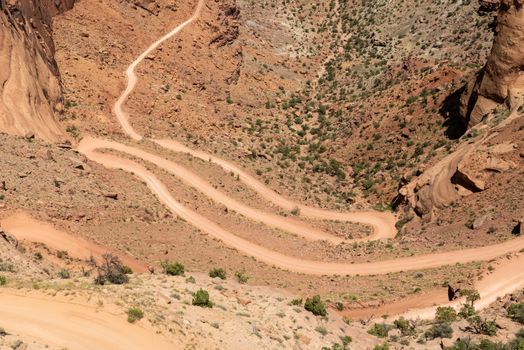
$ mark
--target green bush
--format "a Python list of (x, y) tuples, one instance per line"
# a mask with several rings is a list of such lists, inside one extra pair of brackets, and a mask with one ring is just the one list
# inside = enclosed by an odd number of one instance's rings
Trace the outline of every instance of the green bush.
[(136, 307), (132, 307), (127, 310), (128, 318), (129, 319), (127, 319), (129, 323), (133, 323), (143, 318), (144, 317), (144, 313), (140, 308)]
[(522, 303), (516, 303), (511, 305), (508, 309), (508, 316), (515, 321), (520, 322), (518, 323), (524, 324), (524, 302), (520, 302)]
[(238, 283), (242, 284), (246, 284), (248, 282), (249, 278), (245, 273), (239, 271), (235, 273), (235, 275), (237, 278)]
[(193, 295), (192, 305), (211, 308), (213, 307), (213, 303), (210, 301), (208, 292), (202, 289), (200, 289), (195, 293)]
[(450, 323), (456, 320), (457, 318), (457, 313), (454, 308), (450, 307), (438, 307), (436, 311), (435, 320), (439, 322), (446, 322)]
[(480, 299), (480, 295), (478, 291), (473, 289), (465, 289), (460, 291), (460, 295), (463, 297), (465, 297), (467, 302), (470, 303), (471, 306), (474, 306), (475, 301), (479, 300)]
[(389, 344), (386, 342), (380, 345), (376, 345), (373, 349), (374, 350), (389, 350)]
[(466, 319), (475, 315), (476, 313), (474, 306), (473, 306), (469, 304), (464, 304), (460, 311), (459, 310), (458, 316), (459, 316), (464, 319)]
[(438, 338), (451, 338), (453, 333), (453, 331), (451, 327), (448, 323), (439, 323), (434, 325), (425, 332), (424, 334), (426, 338), (432, 340)]
[(293, 299), (292, 301), (291, 299), (290, 305), (298, 306), (302, 306), (303, 302), (303, 300), (301, 299)]
[(68, 269), (63, 269), (58, 272), (58, 276), (63, 279), (69, 279), (71, 277), (70, 272)]
[(1, 275), (0, 276), (0, 286), (2, 286), (6, 285), (7, 281), (6, 277)]
[(226, 273), (224, 269), (222, 268), (215, 268), (211, 270), (210, 269), (209, 276), (212, 278), (217, 278), (217, 277), (223, 280), (227, 279), (226, 278)]
[(387, 337), (389, 332), (393, 327), (390, 325), (384, 323), (380, 324), (379, 323), (375, 323), (373, 327), (368, 330), (368, 333), (377, 337), (381, 338), (385, 338)]
[(482, 339), (479, 343), (475, 343), (469, 338), (457, 339), (453, 345), (453, 346), (444, 348), (447, 350), (520, 350), (524, 349), (524, 330), (520, 330), (516, 335), (516, 338), (512, 341), (506, 344), (500, 343), (501, 342), (496, 343), (490, 340), (486, 339)]
[(165, 274), (173, 276), (177, 276), (184, 275), (185, 271), (184, 265), (179, 262), (162, 261), (161, 265)]
[(304, 308), (312, 313), (317, 316), (325, 316), (327, 315), (327, 311), (325, 305), (321, 300), (320, 296), (318, 295), (317, 295), (312, 298), (307, 298), (305, 304), (304, 303)]
[(416, 335), (417, 331), (416, 330), (416, 326), (411, 321), (406, 319), (402, 317), (400, 317), (400, 318), (394, 321), (394, 326), (398, 329), (399, 329), (402, 335), (405, 336), (412, 336)]
[(478, 334), (486, 335), (491, 336), (495, 336), (497, 333), (497, 329), (496, 322), (493, 320), (489, 321), (485, 319), (482, 319), (480, 316), (476, 315), (470, 318), (469, 317), (468, 322), (473, 331)]

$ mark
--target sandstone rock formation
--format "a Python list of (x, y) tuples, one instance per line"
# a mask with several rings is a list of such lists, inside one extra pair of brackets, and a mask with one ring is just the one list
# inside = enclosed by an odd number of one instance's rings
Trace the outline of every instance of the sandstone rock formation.
[(483, 191), (488, 188), (491, 178), (497, 173), (504, 172), (517, 166), (513, 163), (500, 159), (498, 154), (512, 151), (513, 147), (508, 147), (501, 152), (501, 144), (489, 147), (483, 146), (481, 141), (465, 144), (435, 165), (427, 170), (410, 182), (403, 184), (396, 199), (396, 204), (405, 204), (420, 216), (431, 215), (436, 210), (450, 205), (462, 197), (477, 192)]
[(513, 109), (522, 103), (524, 88), (524, 12), (523, 8), (524, 0), (514, 0), (492, 1), (482, 0), (481, 7), (488, 9), (499, 9), (497, 20), (495, 40), (486, 65), (476, 78), (468, 83), (460, 100), (460, 113), (465, 124), (470, 127), (478, 123), (499, 105), (506, 104)]
[(64, 135), (54, 117), (53, 107), (59, 102), (61, 92), (58, 69), (54, 57), (54, 45), (52, 39), (51, 26), (52, 16), (71, 8), (75, 0), (0, 0), (0, 64), (2, 68), (0, 72), (0, 131), (20, 135), (32, 135), (51, 142), (63, 139)]

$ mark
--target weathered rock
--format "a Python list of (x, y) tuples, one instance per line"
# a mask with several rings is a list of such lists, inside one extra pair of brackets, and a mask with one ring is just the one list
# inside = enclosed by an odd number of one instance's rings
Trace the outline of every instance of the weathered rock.
[(65, 138), (64, 134), (54, 117), (54, 107), (59, 101), (61, 97), (61, 91), (58, 68), (54, 58), (54, 45), (51, 35), (51, 17), (72, 7), (75, 0), (24, 0), (10, 1), (0, 0), (0, 37), (2, 41), (0, 48), (0, 116), (0, 130), (15, 135), (32, 135), (48, 141), (57, 141)]
[(472, 80), (467, 84), (460, 102), (460, 113), (465, 124), (470, 127), (478, 123), (499, 105), (508, 104), (510, 108), (514, 108), (523, 102), (524, 84), (524, 30), (524, 12), (523, 8), (524, 0), (502, 0), (499, 7), (496, 0), (483, 0), (480, 5), (489, 8), (499, 8), (494, 43), (486, 65), (482, 71)]
[(484, 215), (475, 219), (473, 222), (472, 227), (473, 229), (477, 229), (481, 227), (490, 217), (490, 215), (486, 215), (488, 214)]

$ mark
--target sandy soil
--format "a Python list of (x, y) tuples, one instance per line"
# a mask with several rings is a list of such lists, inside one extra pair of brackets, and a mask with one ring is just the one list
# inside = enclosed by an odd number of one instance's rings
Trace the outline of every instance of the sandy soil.
[(0, 310), (0, 317), (3, 327), (27, 339), (33, 339), (56, 347), (82, 350), (101, 349), (172, 349), (176, 346), (170, 343), (149, 327), (129, 324), (124, 317), (100, 310), (95, 307), (53, 298), (20, 295), (15, 291), (2, 289), (1, 294), (2, 306)]

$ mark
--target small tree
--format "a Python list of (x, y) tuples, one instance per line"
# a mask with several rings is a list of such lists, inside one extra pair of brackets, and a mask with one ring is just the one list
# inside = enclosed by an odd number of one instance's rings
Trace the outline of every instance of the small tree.
[(468, 322), (471, 328), (475, 333), (483, 335), (491, 336), (495, 336), (497, 333), (497, 326), (495, 320), (490, 320), (482, 319), (480, 316), (476, 315), (469, 318)]
[(108, 253), (101, 256), (103, 260), (101, 265), (97, 267), (98, 275), (95, 279), (95, 283), (98, 284), (103, 285), (108, 282), (115, 284), (123, 284), (129, 282), (129, 277), (126, 275), (124, 266), (121, 262), (119, 258), (112, 254)]
[(473, 307), (475, 302), (480, 299), (480, 295), (478, 291), (473, 289), (463, 289), (465, 290), (461, 290), (460, 293), (461, 296), (466, 298), (466, 302), (467, 302)]
[(193, 295), (192, 305), (203, 307), (212, 308), (214, 304), (210, 301), (209, 294), (208, 292), (202, 289), (200, 289), (195, 293)]
[(307, 298), (304, 307), (306, 310), (312, 312), (314, 315), (319, 316), (325, 316), (327, 315), (327, 311), (325, 305), (321, 300), (320, 296), (318, 295), (317, 295), (312, 298)]

